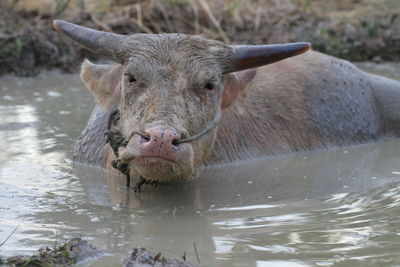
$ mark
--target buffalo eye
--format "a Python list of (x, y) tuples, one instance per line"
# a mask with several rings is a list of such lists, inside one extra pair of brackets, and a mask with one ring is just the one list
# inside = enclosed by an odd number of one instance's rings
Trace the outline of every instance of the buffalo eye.
[(128, 77), (127, 78), (128, 83), (135, 83), (137, 81), (135, 77), (133, 75), (129, 74), (124, 74)]
[(209, 82), (205, 84), (204, 87), (204, 88), (208, 90), (212, 90), (215, 89), (216, 85), (214, 82)]

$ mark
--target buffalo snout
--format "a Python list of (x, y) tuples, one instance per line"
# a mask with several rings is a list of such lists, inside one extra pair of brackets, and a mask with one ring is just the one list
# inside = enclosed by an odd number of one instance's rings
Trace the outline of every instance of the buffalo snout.
[(179, 140), (181, 139), (181, 135), (174, 129), (169, 127), (163, 126), (156, 126), (149, 128), (145, 129), (146, 136), (142, 136), (139, 141), (138, 147), (140, 152), (139, 151), (139, 156), (145, 158), (158, 158), (174, 162), (178, 158), (179, 154), (179, 146), (180, 148)]

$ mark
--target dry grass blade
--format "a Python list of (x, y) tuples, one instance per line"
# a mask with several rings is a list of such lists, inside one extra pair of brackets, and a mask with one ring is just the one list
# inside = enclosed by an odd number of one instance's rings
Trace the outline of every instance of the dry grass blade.
[(139, 27), (143, 27), (142, 11), (140, 4), (136, 4), (135, 6), (137, 13), (137, 22), (139, 26)]
[(67, 0), (63, 2), (61, 0), (57, 0), (56, 3), (55, 13), (55, 17), (58, 17), (65, 12), (68, 7), (70, 3), (70, 0)]
[(135, 24), (143, 31), (146, 33), (151, 34), (153, 34), (153, 31), (143, 24), (142, 14), (142, 10), (140, 4), (136, 4), (135, 6), (137, 13), (137, 19), (133, 18), (132, 19)]
[(199, 264), (200, 264), (200, 260), (198, 255), (197, 248), (195, 241), (194, 240), (193, 244), (196, 257)]
[(93, 22), (104, 30), (110, 32), (112, 32), (112, 30), (107, 24), (102, 22), (98, 20), (94, 14), (91, 14), (90, 17)]
[(155, 4), (157, 8), (158, 8), (161, 13), (166, 24), (168, 28), (169, 32), (177, 32), (178, 30), (174, 27), (172, 22), (169, 18), (168, 14), (165, 7), (163, 5), (161, 1), (156, 1)]
[(207, 14), (209, 17), (211, 21), (217, 29), (222, 38), (225, 42), (230, 43), (230, 40), (225, 33), (221, 27), (220, 24), (213, 14), (210, 7), (206, 1), (204, 0), (197, 0), (200, 5)]
[(21, 225), (17, 225), (15, 228), (7, 237), (0, 245), (1, 248), (10, 238), (15, 232), (19, 227)]
[(261, 7), (258, 9), (257, 9), (255, 18), (254, 23), (255, 27), (254, 25), (255, 31), (256, 31), (260, 30), (259, 29), (261, 18), (263, 8)]
[(152, 28), (154, 28), (156, 33), (160, 33), (163, 32), (163, 31), (159, 25), (159, 23), (154, 20), (152, 16), (152, 13), (154, 9), (155, 3), (156, 0), (151, 0), (145, 3), (147, 4), (143, 7), (142, 5), (142, 17), (146, 19), (149, 23)]
[(199, 16), (198, 7), (195, 3), (194, 0), (189, 0), (189, 2), (193, 10), (194, 16), (194, 23), (195, 33), (196, 35), (200, 34)]

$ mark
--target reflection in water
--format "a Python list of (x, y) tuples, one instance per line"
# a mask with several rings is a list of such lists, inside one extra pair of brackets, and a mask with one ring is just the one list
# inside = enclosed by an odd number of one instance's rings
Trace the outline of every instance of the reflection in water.
[(82, 236), (98, 247), (108, 251), (112, 254), (97, 261), (94, 266), (119, 266), (120, 260), (132, 247), (140, 245), (154, 251), (162, 251), (164, 256), (177, 258), (185, 254), (191, 262), (197, 262), (194, 250), (196, 246), (202, 266), (329, 266), (333, 265), (354, 266), (375, 266), (381, 264), (399, 264), (400, 234), (400, 139), (387, 139), (372, 144), (301, 153), (216, 166), (202, 170), (199, 178), (187, 184), (163, 186), (159, 188), (145, 187), (140, 195), (124, 188), (125, 179), (91, 167), (76, 165), (73, 169), (69, 162), (71, 146), (83, 128), (93, 106), (92, 99), (81, 86), (76, 75), (63, 75), (48, 73), (34, 79), (19, 79), (7, 76), (0, 79), (0, 234), (0, 242), (19, 224), (18, 230), (0, 250), (0, 255), (11, 255), (23, 252), (29, 253), (44, 245), (52, 246), (64, 238)]

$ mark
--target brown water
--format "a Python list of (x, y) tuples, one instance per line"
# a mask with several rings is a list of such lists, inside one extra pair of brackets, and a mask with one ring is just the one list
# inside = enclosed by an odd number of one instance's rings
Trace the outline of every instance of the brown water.
[[(98, 169), (84, 167), (72, 168), (70, 162), (71, 146), (85, 125), (93, 105), (93, 100), (80, 83), (77, 75), (61, 75), (50, 71), (36, 78), (0, 77), (0, 244), (18, 226), (17, 230), (0, 249), (0, 255), (28, 254), (45, 245), (51, 246), (68, 238), (81, 236), (99, 248), (107, 250), (110, 254), (94, 262), (91, 266), (117, 266), (133, 246), (143, 246), (155, 252), (162, 251), (164, 256), (179, 258), (184, 255), (192, 262), (196, 263), (195, 246), (202, 266), (400, 266), (400, 139), (386, 139), (372, 144), (293, 154), (285, 156), (218, 166), (204, 170), (200, 178), (189, 184), (153, 189), (139, 195), (125, 189), (123, 178), (109, 175)], [(387, 68), (383, 73), (399, 79), (399, 64), (385, 64), (376, 66), (372, 64), (367, 68), (378, 69)]]

